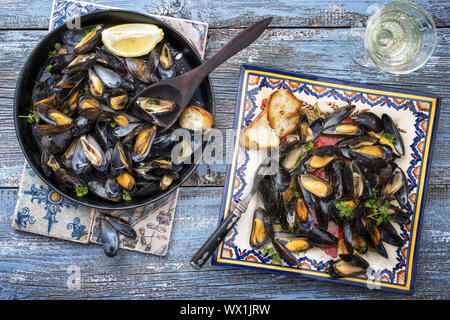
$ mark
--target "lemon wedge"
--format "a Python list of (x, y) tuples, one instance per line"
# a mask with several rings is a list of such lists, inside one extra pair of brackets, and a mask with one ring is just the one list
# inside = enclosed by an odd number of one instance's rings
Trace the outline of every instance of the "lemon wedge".
[(110, 51), (119, 56), (124, 57), (139, 57), (148, 54), (156, 45), (159, 42), (163, 39), (164, 34), (162, 29), (152, 24), (121, 24), (104, 30), (102, 33), (102, 42)]

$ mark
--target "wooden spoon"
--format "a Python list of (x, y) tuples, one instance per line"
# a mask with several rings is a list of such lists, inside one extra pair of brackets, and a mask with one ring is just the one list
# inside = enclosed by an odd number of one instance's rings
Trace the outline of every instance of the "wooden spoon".
[(271, 22), (272, 16), (257, 22), (239, 33), (218, 52), (210, 59), (194, 69), (186, 73), (180, 75), (176, 77), (158, 82), (144, 89), (135, 96), (130, 105), (134, 104), (137, 98), (144, 97), (174, 101), (176, 105), (175, 110), (156, 117), (155, 122), (161, 127), (161, 131), (165, 131), (175, 123), (190, 100), (198, 87), (203, 81), (209, 73), (231, 57), (248, 46), (259, 37)]

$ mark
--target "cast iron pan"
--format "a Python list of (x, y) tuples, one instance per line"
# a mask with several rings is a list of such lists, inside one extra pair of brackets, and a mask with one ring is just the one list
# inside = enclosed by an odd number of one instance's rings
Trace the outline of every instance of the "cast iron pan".
[[(166, 190), (147, 198), (137, 198), (130, 201), (115, 203), (101, 199), (89, 194), (81, 198), (69, 194), (59, 187), (57, 179), (52, 175), (49, 179), (44, 173), (40, 165), (40, 152), (34, 142), (31, 131), (31, 126), (24, 118), (18, 118), (19, 115), (27, 115), (32, 104), (31, 93), (40, 72), (46, 63), (49, 51), (53, 50), (55, 43), (60, 42), (62, 33), (69, 29), (64, 24), (49, 33), (37, 46), (30, 55), (23, 68), (16, 86), (14, 106), (14, 119), (16, 132), (19, 143), (28, 162), (42, 180), (58, 192), (70, 199), (83, 205), (105, 210), (117, 210), (133, 208), (149, 204), (163, 197), (178, 188), (194, 171), (198, 163), (185, 165), (180, 174), (180, 179), (175, 182)], [(187, 39), (170, 26), (163, 22), (150, 16), (136, 12), (123, 10), (107, 10), (81, 15), (81, 27), (98, 24), (103, 24), (107, 27), (127, 23), (150, 23), (158, 26), (164, 30), (164, 39), (170, 43), (176, 49), (183, 52), (182, 67), (189, 71), (202, 63), (201, 57)], [(215, 104), (212, 84), (209, 76), (201, 85), (190, 102), (195, 105), (199, 105), (215, 116)]]

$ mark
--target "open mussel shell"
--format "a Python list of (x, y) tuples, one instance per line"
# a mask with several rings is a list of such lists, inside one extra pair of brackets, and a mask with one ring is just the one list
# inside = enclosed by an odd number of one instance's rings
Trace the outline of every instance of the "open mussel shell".
[(74, 53), (77, 54), (82, 54), (86, 53), (90, 51), (100, 42), (101, 38), (101, 33), (103, 29), (103, 25), (96, 25), (96, 26), (87, 32), (79, 42), (75, 45), (74, 49)]
[(81, 95), (78, 99), (78, 103), (77, 103), (79, 114), (84, 117), (90, 120), (96, 120), (100, 117), (101, 111), (101, 104), (99, 100), (90, 95)]
[(156, 76), (151, 68), (151, 67), (145, 60), (136, 58), (126, 58), (125, 60), (125, 64), (128, 71), (137, 79), (142, 82), (147, 84), (151, 84), (158, 81), (158, 77)]
[(114, 177), (108, 177), (105, 182), (105, 191), (107, 196), (111, 198), (116, 198), (120, 196), (120, 193), (122, 189), (121, 186)]
[(371, 112), (364, 112), (356, 115), (352, 118), (356, 123), (362, 127), (367, 131), (372, 131), (377, 133), (383, 131), (384, 128), (382, 120), (375, 114)]
[(296, 253), (307, 250), (307, 249), (311, 248), (311, 245), (306, 237), (302, 237), (296, 234), (286, 233), (275, 233), (275, 238), (281, 242), (288, 250), (294, 253)]
[(325, 121), (323, 128), (328, 128), (332, 126), (336, 125), (340, 123), (345, 119), (350, 116), (353, 111), (354, 111), (355, 107), (354, 105), (349, 105), (342, 107), (334, 111), (330, 114), (328, 115), (326, 120)]
[(98, 170), (102, 172), (106, 172), (108, 165), (107, 160), (105, 154), (103, 150), (95, 139), (90, 135), (89, 134), (80, 136), (79, 140), (79, 144), (81, 144), (82, 149), (85, 155), (91, 164)]
[(114, 228), (105, 218), (101, 217), (100, 220), (100, 232), (102, 240), (104, 252), (109, 257), (113, 257), (118, 253), (119, 247), (119, 239), (117, 231)]
[(122, 172), (116, 179), (119, 185), (123, 187), (124, 189), (131, 190), (135, 187), (135, 179), (131, 174), (126, 171), (122, 171)]
[(76, 58), (71, 61), (61, 72), (62, 74), (68, 73), (72, 74), (76, 73), (80, 73), (87, 70), (94, 64), (96, 60), (95, 56), (89, 55), (90, 54), (86, 54), (82, 55), (77, 55)]
[(48, 124), (56, 126), (60, 126), (71, 125), (73, 121), (70, 117), (54, 108), (53, 108), (46, 104), (40, 103), (35, 108), (36, 113), (38, 114), (39, 118)]
[(104, 88), (103, 84), (101, 80), (94, 69), (90, 68), (88, 71), (89, 87), (90, 94), (97, 98), (99, 98), (103, 96), (104, 92)]
[(363, 165), (369, 167), (373, 166), (376, 167), (384, 167), (388, 161), (392, 159), (393, 154), (391, 149), (385, 146), (379, 145), (374, 145), (370, 146), (365, 146), (349, 150), (349, 154), (351, 158), (358, 161)]
[(175, 69), (172, 55), (171, 51), (169, 47), (166, 43), (159, 43), (157, 47), (150, 52), (149, 61), (151, 66), (157, 73), (161, 80), (164, 80), (172, 78), (175, 76)]
[(366, 199), (372, 197), (372, 192), (368, 180), (364, 171), (357, 161), (352, 161), (348, 163), (348, 170), (345, 170), (345, 184), (349, 192), (348, 192), (350, 197), (355, 200), (359, 200), (361, 197)]
[(381, 240), (381, 234), (378, 226), (375, 226), (372, 222), (367, 219), (365, 225), (365, 227), (369, 236), (369, 238), (373, 246), (378, 253), (385, 258), (388, 258), (387, 252)]
[(181, 177), (175, 172), (170, 172), (168, 173), (163, 175), (160, 181), (159, 187), (160, 185), (161, 190), (165, 190), (169, 188), (175, 180), (177, 180)]
[(396, 125), (390, 116), (386, 114), (383, 114), (381, 119), (382, 119), (383, 124), (384, 128), (384, 132), (389, 134), (394, 137), (394, 141), (393, 145), (398, 155), (401, 156), (405, 155), (405, 148), (404, 144), (403, 139)]
[(323, 135), (324, 134), (331, 135), (341, 137), (355, 136), (362, 135), (364, 132), (362, 128), (358, 125), (357, 124), (345, 123), (338, 123), (338, 124), (331, 126), (328, 127), (322, 130)]
[(343, 155), (340, 149), (334, 146), (324, 146), (314, 150), (309, 158), (305, 162), (306, 169), (309, 171), (313, 171), (319, 168), (323, 168), (336, 159)]
[(349, 148), (356, 148), (366, 146), (371, 146), (377, 143), (378, 139), (374, 137), (367, 135), (361, 135), (363, 136), (358, 136), (354, 137), (346, 138), (338, 142), (336, 145), (338, 147), (342, 150), (342, 148), (348, 147)]
[(119, 141), (117, 141), (114, 147), (111, 159), (111, 168), (110, 172), (114, 177), (118, 177), (124, 170), (131, 172), (133, 165), (130, 151)]
[(280, 161), (281, 167), (288, 171), (288, 172), (292, 172), (298, 167), (301, 160), (307, 154), (307, 150), (304, 143), (298, 141), (294, 141), (284, 145), (280, 151)]
[(157, 131), (156, 126), (154, 126), (145, 128), (139, 132), (136, 136), (133, 149), (133, 153), (132, 157), (135, 162), (140, 162), (144, 160), (148, 155), (150, 151), (151, 147)]
[(249, 241), (251, 246), (256, 249), (263, 247), (269, 240), (269, 237), (265, 229), (264, 224), (263, 215), (264, 217), (264, 212), (262, 208), (258, 208), (254, 211), (252, 223), (252, 228)]
[(300, 178), (300, 182), (301, 186), (309, 192), (313, 194), (318, 197), (323, 198), (330, 196), (332, 194), (333, 190), (332, 186), (326, 181), (312, 174), (301, 174), (299, 180)]
[(116, 92), (110, 93), (106, 95), (106, 100), (109, 107), (116, 111), (122, 110), (125, 108), (129, 101), (129, 97), (126, 91), (124, 90), (117, 90)]
[[(73, 137), (72, 136), (71, 130), (65, 130), (65, 131), (54, 133), (48, 134), (48, 132), (42, 136), (39, 142), (41, 148), (45, 148), (49, 150), (50, 153), (55, 154), (59, 154), (65, 151), (71, 142)], [(34, 130), (40, 130), (38, 127)]]
[(370, 264), (364, 259), (358, 255), (348, 254), (341, 254), (340, 257), (341, 259), (334, 261), (328, 268), (330, 276), (334, 278), (338, 278), (354, 276), (365, 274)]
[(401, 168), (395, 166), (395, 168), (393, 171), (388, 183), (382, 188), (382, 194), (385, 198), (389, 199), (393, 197), (397, 192), (401, 192), (403, 197), (407, 197), (408, 189), (408, 184), (406, 178), (406, 176)]
[(140, 112), (150, 121), (154, 121), (156, 116), (168, 113), (174, 110), (176, 105), (174, 101), (144, 97), (139, 97), (136, 101)]

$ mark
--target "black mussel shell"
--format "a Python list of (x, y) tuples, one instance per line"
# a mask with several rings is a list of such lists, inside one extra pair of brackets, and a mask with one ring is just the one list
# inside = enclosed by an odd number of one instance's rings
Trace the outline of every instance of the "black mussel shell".
[(394, 141), (393, 145), (398, 155), (401, 156), (405, 155), (405, 148), (404, 144), (403, 139), (396, 125), (390, 116), (386, 114), (383, 114), (381, 119), (382, 119), (383, 124), (384, 128), (384, 132), (389, 134), (394, 137), (395, 141)]
[(375, 114), (371, 112), (365, 112), (357, 114), (353, 118), (353, 119), (357, 124), (361, 126), (368, 131), (372, 131), (377, 133), (382, 131), (384, 127), (382, 122), (380, 118)]
[(114, 228), (108, 221), (103, 218), (100, 218), (100, 232), (102, 240), (104, 252), (109, 257), (113, 257), (118, 253), (119, 247), (119, 239), (117, 231)]
[(380, 233), (380, 236), (381, 240), (392, 245), (397, 246), (403, 246), (404, 241), (403, 241), (402, 237), (399, 236), (396, 230), (392, 224), (388, 221), (386, 221), (381, 223), (378, 229)]
[(256, 249), (263, 247), (269, 240), (269, 236), (266, 231), (264, 225), (263, 215), (265, 214), (262, 208), (257, 208), (254, 212), (253, 216), (252, 225), (249, 242), (252, 247)]
[(329, 273), (331, 277), (335, 278), (339, 278), (364, 274), (369, 266), (369, 263), (361, 257), (357, 255), (349, 254), (341, 254), (340, 257), (341, 259), (334, 261), (329, 267)]
[(107, 220), (116, 231), (125, 236), (132, 239), (136, 239), (137, 235), (136, 231), (133, 228), (130, 224), (119, 220), (120, 219), (113, 218), (108, 216), (104, 216), (103, 219)]
[(349, 123), (338, 123), (338, 124), (324, 128), (322, 131), (323, 134), (331, 135), (335, 136), (342, 137), (356, 136), (364, 134), (364, 132), (362, 128), (358, 125)]
[(333, 126), (340, 123), (345, 119), (350, 116), (350, 114), (354, 111), (355, 107), (354, 105), (347, 105), (336, 110), (330, 114), (328, 116), (326, 120), (325, 121), (323, 128), (327, 128), (331, 126)]

